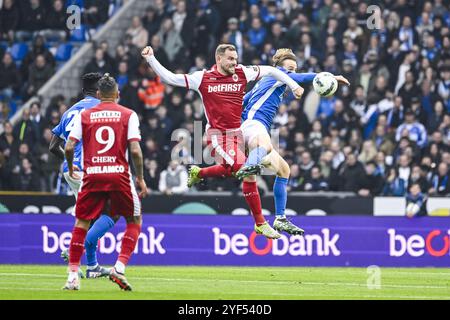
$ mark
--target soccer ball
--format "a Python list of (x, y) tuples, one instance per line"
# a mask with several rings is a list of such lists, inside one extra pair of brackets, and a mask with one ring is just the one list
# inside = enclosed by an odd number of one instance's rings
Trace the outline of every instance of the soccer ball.
[(336, 91), (338, 87), (338, 83), (333, 74), (332, 74), (328, 72), (320, 72), (314, 77), (313, 81), (313, 85), (315, 92), (324, 97), (329, 97), (333, 95)]

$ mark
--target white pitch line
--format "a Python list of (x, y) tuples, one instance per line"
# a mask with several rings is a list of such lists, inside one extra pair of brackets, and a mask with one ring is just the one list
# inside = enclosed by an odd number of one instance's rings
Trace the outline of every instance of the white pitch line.
[[(309, 285), (316, 286), (320, 285), (341, 286), (366, 287), (367, 285), (364, 283), (335, 282), (310, 282), (298, 280), (285, 281), (281, 280), (270, 281), (264, 280), (251, 280), (229, 279), (217, 279), (197, 278), (193, 279), (179, 278), (144, 277), (134, 277), (132, 276), (128, 279), (137, 280), (161, 281), (182, 282), (196, 282), (200, 281), (211, 282), (231, 282), (250, 283), (259, 284), (263, 283), (268, 284), (283, 284), (292, 285), (293, 283), (301, 285)], [(450, 287), (445, 285), (441, 286), (417, 285), (400, 285), (382, 284), (381, 287), (392, 288), (406, 288), (429, 289), (449, 289), (450, 293)], [(64, 278), (67, 276), (61, 275), (53, 275), (49, 274), (43, 275), (39, 275), (23, 273), (0, 273), (0, 276), (28, 276), (32, 277), (37, 276), (43, 278), (45, 277), (50, 278)]]
[[(389, 298), (398, 299), (437, 299), (448, 300), (450, 297), (442, 296), (416, 296), (394, 295), (353, 295), (339, 294), (339, 297), (344, 297), (354, 299), (368, 298), (383, 299)], [(305, 294), (304, 296), (300, 294), (284, 293), (245, 293), (245, 295), (252, 295), (257, 296), (261, 295), (268, 296), (289, 296), (301, 298), (302, 297), (309, 299), (312, 297), (322, 298), (327, 297), (331, 298), (332, 300), (336, 300), (336, 298), (329, 294)], [(27, 291), (61, 291), (61, 289), (37, 288), (36, 287), (32, 288), (3, 287), (2, 287), (0, 289), (4, 290)], [(175, 292), (148, 290), (136, 290), (135, 293), (153, 293), (174, 294), (180, 294), (180, 292)], [(242, 295), (242, 292), (227, 292), (226, 295)], [(105, 293), (105, 290), (95, 290), (89, 289), (88, 292), (98, 292)], [(198, 295), (206, 294), (202, 292), (197, 294)], [(215, 299), (206, 299), (209, 300), (217, 300)], [(108, 300), (106, 297), (104, 300)], [(223, 294), (222, 292), (219, 294)]]

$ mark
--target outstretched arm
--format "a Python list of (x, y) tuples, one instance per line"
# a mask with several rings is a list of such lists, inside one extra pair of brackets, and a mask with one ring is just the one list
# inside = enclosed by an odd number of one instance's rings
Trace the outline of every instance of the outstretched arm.
[(184, 87), (190, 89), (195, 89), (199, 87), (195, 82), (196, 79), (190, 75), (180, 74), (175, 74), (168, 70), (163, 66), (159, 62), (154, 55), (153, 49), (149, 45), (142, 50), (141, 54), (143, 58), (145, 58), (148, 63), (155, 73), (160, 77), (162, 81), (170, 85), (175, 86)]
[(270, 66), (259, 66), (260, 70), (260, 77), (269, 76), (271, 76), (277, 80), (282, 82), (289, 86), (293, 92), (295, 97), (298, 99), (300, 99), (304, 91), (304, 89), (287, 74), (280, 70), (274, 67)]
[[(301, 85), (313, 83), (312, 82), (317, 73), (289, 73), (289, 76)], [(341, 75), (334, 76), (334, 77), (338, 82), (349, 86), (350, 84), (348, 80), (346, 78)]]

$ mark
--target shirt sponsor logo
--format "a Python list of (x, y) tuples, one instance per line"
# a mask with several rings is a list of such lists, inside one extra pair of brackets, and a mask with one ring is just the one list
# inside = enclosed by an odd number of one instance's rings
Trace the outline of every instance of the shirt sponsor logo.
[(241, 91), (242, 85), (243, 84), (221, 84), (217, 85), (208, 85), (208, 93), (217, 92), (237, 92)]
[(119, 122), (121, 117), (121, 112), (119, 111), (113, 111), (106, 110), (102, 111), (94, 112), (90, 114), (90, 118), (91, 122)]

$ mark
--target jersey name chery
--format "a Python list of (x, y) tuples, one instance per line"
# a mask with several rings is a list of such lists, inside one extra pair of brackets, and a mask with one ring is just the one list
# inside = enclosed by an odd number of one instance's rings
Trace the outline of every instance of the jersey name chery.
[(131, 175), (128, 160), (128, 143), (132, 141), (140, 141), (139, 121), (135, 112), (118, 104), (107, 102), (103, 102), (92, 108), (81, 112), (76, 119), (69, 138), (78, 141), (83, 140), (83, 179), (80, 190), (99, 191), (129, 191), (132, 183)]

